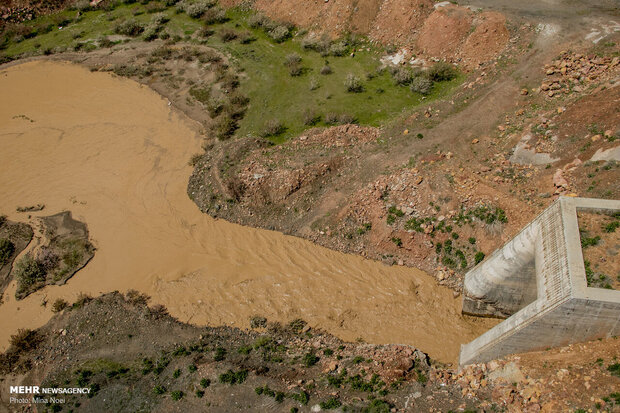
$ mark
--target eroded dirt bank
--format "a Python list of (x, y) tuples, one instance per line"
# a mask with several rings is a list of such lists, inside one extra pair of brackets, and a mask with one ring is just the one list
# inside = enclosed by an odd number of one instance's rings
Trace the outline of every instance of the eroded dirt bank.
[(16, 303), (14, 282), (9, 286), (0, 309), (0, 340), (5, 347), (8, 337), (19, 328), (41, 326), (51, 317), (51, 310), (40, 303), (61, 297), (73, 301), (80, 292), (95, 294), (115, 290), (139, 289), (163, 304), (180, 320), (201, 324), (246, 326), (249, 315), (260, 314), (281, 322), (300, 317), (349, 341), (359, 337), (370, 342), (412, 344), (442, 361), (454, 361), (461, 343), (469, 341), (489, 327), (494, 321), (462, 319), (459, 299), (424, 273), (404, 267), (392, 267), (325, 249), (303, 240), (272, 232), (242, 227), (203, 215), (185, 194), (190, 170), (188, 159), (200, 150), (200, 142), (191, 125), (172, 111), (165, 100), (135, 82), (89, 71), (76, 65), (39, 61), (11, 67), (0, 72), (0, 88), (3, 98), (0, 102), (0, 188), (0, 211), (14, 220), (25, 220), (28, 215), (15, 212), (17, 205), (45, 203), (46, 213), (71, 210), (75, 218), (87, 223), (97, 253), (91, 262), (63, 287), (48, 287)]

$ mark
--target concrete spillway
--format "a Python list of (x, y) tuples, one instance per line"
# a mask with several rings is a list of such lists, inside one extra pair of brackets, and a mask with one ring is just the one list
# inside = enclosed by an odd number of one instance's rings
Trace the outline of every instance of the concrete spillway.
[(620, 211), (620, 201), (561, 197), (543, 212), (510, 241), (465, 275), (463, 312), (472, 315), (509, 317), (504, 321), (471, 342), (461, 346), (460, 365), (483, 362), (513, 353), (536, 350), (620, 334), (620, 291), (588, 287), (586, 277), (577, 218), (577, 211), (600, 212), (607, 213)]

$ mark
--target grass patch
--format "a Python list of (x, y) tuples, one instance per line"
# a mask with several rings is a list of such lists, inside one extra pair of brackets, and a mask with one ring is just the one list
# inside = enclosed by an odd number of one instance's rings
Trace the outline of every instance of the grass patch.
[[(100, 45), (110, 46), (109, 42), (99, 42), (108, 36), (120, 33), (131, 39), (148, 40), (164, 36), (208, 45), (228, 55), (232, 67), (245, 75), (240, 79), (239, 91), (251, 101), (244, 116), (236, 123), (225, 115), (217, 124), (218, 136), (227, 136), (233, 133), (239, 136), (262, 135), (274, 143), (282, 142), (310, 127), (330, 125), (327, 114), (340, 114), (346, 108), (346, 116), (340, 116), (338, 123), (355, 122), (365, 125), (376, 126), (403, 113), (406, 109), (445, 95), (464, 78), (449, 65), (434, 67), (425, 78), (432, 81), (432, 86), (425, 81), (396, 84), (390, 71), (380, 69), (380, 58), (384, 51), (363, 39), (346, 38), (333, 41), (298, 36), (295, 29), (285, 24), (275, 23), (253, 12), (235, 8), (224, 11), (209, 1), (165, 7), (155, 7), (137, 3), (84, 11), (77, 19), (74, 12), (66, 11), (40, 17), (23, 25), (20, 30), (6, 29), (0, 39), (6, 58), (56, 52), (76, 48), (83, 50)], [(285, 128), (266, 129), (265, 113), (285, 122)], [(202, 102), (206, 96), (196, 90), (193, 96)], [(124, 72), (134, 68), (126, 65), (118, 68)], [(315, 108), (321, 108), (309, 117), (304, 115)]]

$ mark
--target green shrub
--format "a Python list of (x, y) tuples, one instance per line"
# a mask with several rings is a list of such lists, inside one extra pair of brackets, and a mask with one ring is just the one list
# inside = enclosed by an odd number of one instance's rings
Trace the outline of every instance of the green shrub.
[(256, 37), (253, 36), (251, 32), (247, 31), (245, 31), (238, 35), (239, 42), (242, 44), (248, 44), (256, 40)]
[(237, 32), (231, 29), (222, 29), (219, 34), (223, 42), (229, 42), (236, 39), (238, 36)]
[(485, 254), (483, 252), (479, 251), (475, 254), (474, 260), (476, 265), (481, 262), (485, 258)]
[(171, 392), (171, 396), (172, 400), (177, 401), (184, 397), (184, 392), (180, 390), (176, 390)]
[(153, 392), (154, 394), (159, 395), (163, 394), (166, 392), (166, 388), (165, 387), (161, 385), (158, 385), (154, 387)]
[(224, 10), (215, 7), (206, 11), (203, 16), (203, 21), (207, 24), (214, 24), (226, 22), (227, 18)]
[(203, 1), (192, 2), (194, 3), (187, 2), (183, 2), (179, 4), (178, 9), (182, 10), (189, 16), (193, 18), (198, 18), (204, 15), (210, 8), (214, 6), (216, 2), (211, 0), (201, 0)]
[(600, 242), (601, 238), (600, 236), (590, 237), (588, 237), (583, 234), (581, 234), (581, 244), (582, 248), (586, 248), (591, 246), (595, 246)]
[(341, 406), (342, 404), (339, 399), (335, 398), (332, 398), (328, 400), (319, 404), (321, 408), (326, 410), (335, 409)]
[(392, 71), (392, 76), (396, 85), (409, 85), (415, 77), (412, 71), (403, 67), (399, 67)]
[(280, 43), (286, 40), (290, 35), (290, 31), (288, 27), (283, 25), (281, 25), (274, 28), (267, 33), (269, 37), (273, 39), (275, 42)]
[(214, 360), (217, 361), (221, 361), (225, 359), (226, 357), (227, 351), (225, 348), (221, 347), (217, 347), (215, 351)]
[(305, 354), (304, 355), (302, 359), (302, 364), (306, 367), (311, 367), (315, 365), (319, 360), (319, 357), (312, 351), (310, 351)]
[(180, 377), (181, 373), (181, 370), (180, 369), (176, 369), (173, 373), (173, 377), (176, 378)]
[(360, 78), (351, 73), (349, 73), (346, 78), (344, 82), (345, 87), (347, 91), (347, 92), (354, 93), (359, 93), (363, 91), (363, 86), (361, 82)]
[(329, 54), (333, 55), (334, 56), (344, 56), (348, 51), (348, 47), (346, 43), (342, 41), (334, 43), (329, 47)]
[(620, 377), (620, 363), (615, 363), (608, 366), (607, 369), (611, 374), (615, 376)]
[(18, 292), (23, 292), (35, 284), (44, 282), (46, 278), (46, 273), (42, 265), (28, 254), (27, 254), (17, 262), (14, 270), (14, 274), (18, 284), (17, 289)]
[(611, 233), (615, 232), (616, 229), (620, 227), (620, 221), (614, 221), (604, 226), (603, 230), (607, 233)]
[(7, 263), (14, 252), (15, 250), (15, 246), (9, 239), (3, 238), (1, 239), (0, 240), (0, 266), (2, 266), (6, 264)]
[(233, 135), (236, 130), (238, 126), (236, 121), (228, 114), (223, 114), (218, 118), (213, 127), (215, 135), (219, 140), (224, 140), (229, 139)]
[(369, 405), (365, 407), (362, 411), (362, 413), (388, 413), (391, 411), (391, 407), (389, 403), (385, 401), (379, 399), (375, 399), (371, 401)]
[(307, 405), (309, 401), (309, 394), (304, 391), (300, 391), (299, 393), (294, 393), (290, 396), (292, 399), (297, 401), (303, 405)]
[(206, 388), (210, 386), (211, 382), (211, 380), (206, 378), (202, 378), (200, 381), (200, 385), (202, 388)]
[(433, 81), (429, 79), (422, 77), (417, 77), (412, 79), (410, 83), (410, 90), (414, 93), (418, 93), (424, 95), (428, 95), (432, 91), (433, 85)]
[(129, 19), (122, 22), (115, 27), (114, 31), (118, 34), (135, 37), (142, 33), (144, 31), (144, 27), (134, 19)]
[(434, 64), (431, 68), (429, 68), (426, 74), (429, 79), (433, 81), (448, 81), (453, 79), (457, 76), (457, 72), (453, 65), (449, 64), (445, 62), (439, 62)]
[(272, 119), (266, 123), (262, 133), (263, 138), (264, 137), (270, 137), (279, 135), (283, 133), (286, 129), (283, 123), (276, 119)]
[(252, 347), (248, 345), (244, 345), (240, 347), (239, 346), (238, 352), (239, 354), (248, 355), (249, 355), (252, 350)]
[(254, 14), (249, 17), (247, 21), (249, 26), (256, 29), (259, 28), (263, 27), (268, 23), (269, 19), (263, 15), (261, 14)]
[(395, 216), (400, 217), (404, 216), (404, 212), (396, 207), (397, 206), (391, 206), (388, 208), (388, 212), (395, 215)]
[(291, 54), (286, 55), (284, 64), (288, 67), (301, 63), (302, 59), (300, 55), (296, 53), (291, 53)]
[(397, 247), (401, 247), (402, 246), (402, 242), (401, 238), (396, 237), (392, 237), (391, 240)]
[(235, 372), (232, 370), (228, 370), (227, 372), (220, 374), (219, 379), (220, 382), (232, 385), (239, 384), (243, 383), (246, 379), (248, 375), (248, 370), (242, 370)]
[(192, 364), (188, 366), (188, 371), (191, 373), (193, 373), (197, 371), (197, 366), (193, 364)]

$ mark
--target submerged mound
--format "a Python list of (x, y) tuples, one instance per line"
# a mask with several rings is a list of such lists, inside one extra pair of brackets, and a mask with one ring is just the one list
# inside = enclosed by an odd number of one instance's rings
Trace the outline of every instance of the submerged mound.
[(90, 243), (87, 225), (72, 218), (71, 212), (65, 211), (54, 215), (38, 218), (38, 233), (37, 245), (18, 260), (12, 273), (17, 282), (16, 299), (22, 299), (47, 285), (63, 285), (78, 271), (86, 265), (94, 255), (94, 246)]

